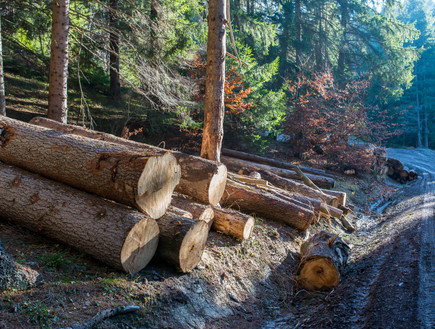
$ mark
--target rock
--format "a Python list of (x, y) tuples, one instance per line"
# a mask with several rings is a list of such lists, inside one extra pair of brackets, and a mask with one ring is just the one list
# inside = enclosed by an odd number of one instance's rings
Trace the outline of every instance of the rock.
[(16, 263), (5, 251), (0, 244), (0, 292), (9, 289), (14, 289), (23, 290), (28, 289), (36, 285), (41, 282), (41, 276), (38, 272), (34, 270), (29, 267)]

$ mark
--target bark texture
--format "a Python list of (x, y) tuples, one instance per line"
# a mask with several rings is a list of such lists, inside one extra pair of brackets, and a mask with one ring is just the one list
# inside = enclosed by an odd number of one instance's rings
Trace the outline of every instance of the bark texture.
[(340, 277), (347, 263), (350, 249), (348, 245), (341, 239), (337, 236), (324, 231), (322, 231), (311, 238), (301, 246), (301, 262), (297, 271), (296, 279), (300, 287), (309, 290), (317, 290), (325, 288), (331, 288), (335, 286), (339, 283)]
[(226, 44), (226, 0), (211, 0), (209, 3), (208, 28), (207, 55), (206, 84), (203, 137), (202, 142), (201, 157), (211, 160), (220, 162), (220, 157), (223, 135), (223, 122), (225, 110), (224, 103), (225, 64)]
[(240, 159), (270, 166), (285, 169), (294, 170), (297, 166), (304, 172), (319, 175), (321, 175), (332, 178), (334, 176), (324, 171), (324, 170), (295, 165), (290, 163), (285, 162), (263, 157), (248, 153), (224, 148), (222, 150), (222, 155)]
[(68, 68), (68, 42), (69, 20), (69, 0), (54, 0), (52, 8), (52, 27), (51, 50), (50, 60), (49, 81), (49, 87), (48, 110), (47, 117), (57, 121), (66, 123), (68, 114), (67, 103), (67, 90)]
[(225, 234), (241, 239), (249, 239), (252, 234), (254, 227), (255, 223), (255, 219), (251, 216), (247, 215), (235, 210), (217, 207), (213, 207), (215, 215), (213, 224), (212, 228)]
[(0, 213), (6, 218), (35, 232), (57, 240), (90, 255), (112, 267), (131, 273), (136, 273), (146, 266), (153, 256), (157, 248), (159, 231), (156, 221), (145, 215), (128, 207), (108, 201), (91, 194), (86, 193), (17, 168), (0, 163)]
[(5, 90), (4, 77), (3, 58), (2, 35), (1, 32), (1, 12), (0, 14), (0, 115), (6, 116), (6, 109)]
[(225, 192), (221, 200), (221, 204), (247, 213), (254, 213), (259, 216), (272, 220), (287, 224), (298, 229), (306, 230), (315, 218), (314, 211), (289, 200), (286, 200), (266, 191), (260, 191), (254, 187), (248, 186), (229, 180), (226, 187)]
[[(338, 200), (335, 196), (329, 195), (308, 186), (299, 181), (297, 181), (279, 176), (275, 174), (268, 170), (258, 169), (256, 172), (260, 173), (261, 178), (269, 182), (277, 187), (287, 191), (299, 194), (303, 196), (319, 199), (326, 203), (335, 207), (339, 206), (338, 205)], [(244, 175), (253, 173), (255, 169), (251, 168), (243, 168), (238, 173)]]
[(115, 100), (118, 100), (120, 96), (119, 63), (119, 37), (116, 29), (118, 28), (118, 13), (117, 15), (118, 7), (118, 0), (110, 0), (109, 17), (110, 34), (109, 36), (110, 56), (109, 60), (110, 64), (110, 89), (111, 93)]
[(197, 266), (201, 259), (205, 246), (209, 230), (208, 224), (203, 221), (182, 217), (168, 211), (164, 216), (158, 219), (158, 223), (160, 230), (160, 240), (157, 252), (159, 257), (163, 260), (175, 266), (180, 271), (184, 273), (191, 272)]
[[(213, 161), (208, 160), (178, 152), (170, 152), (175, 156), (181, 168), (181, 180), (174, 190), (182, 194), (188, 195), (198, 201), (206, 204), (217, 205), (224, 191), (227, 175), (226, 167)], [(59, 122), (39, 117), (35, 117), (30, 123), (52, 129), (67, 133), (124, 145), (128, 147), (133, 151), (148, 151), (152, 150), (161, 154), (168, 152), (167, 150), (121, 138), (116, 136), (90, 130), (82, 127), (58, 123)]]
[(132, 152), (127, 148), (123, 146), (58, 132), (0, 116), (0, 130), (4, 130), (0, 136), (0, 160), (5, 162), (40, 174), (44, 176), (121, 203), (136, 207), (153, 218), (157, 218), (163, 215), (170, 202), (173, 191), (180, 178), (180, 168), (177, 164), (175, 158), (169, 153), (163, 154), (152, 150), (139, 152)]
[[(228, 168), (237, 172), (241, 169), (247, 167), (253, 168), (257, 170), (262, 169), (267, 170), (285, 178), (300, 180), (299, 176), (295, 171), (286, 169), (271, 167), (271, 166), (259, 164), (244, 160), (228, 157), (223, 155), (221, 158), (222, 161)], [(326, 188), (331, 188), (335, 185), (334, 179), (324, 176), (310, 174), (306, 174), (307, 177), (318, 186)]]

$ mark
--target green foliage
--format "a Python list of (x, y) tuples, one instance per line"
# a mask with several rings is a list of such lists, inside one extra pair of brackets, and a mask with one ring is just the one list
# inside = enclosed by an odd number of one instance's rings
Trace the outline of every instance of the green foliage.
[(58, 318), (54, 314), (49, 307), (44, 305), (38, 300), (30, 302), (24, 302), (20, 304), (20, 308), (24, 314), (28, 316), (33, 324), (37, 325), (41, 328), (52, 328), (55, 323), (57, 322)]

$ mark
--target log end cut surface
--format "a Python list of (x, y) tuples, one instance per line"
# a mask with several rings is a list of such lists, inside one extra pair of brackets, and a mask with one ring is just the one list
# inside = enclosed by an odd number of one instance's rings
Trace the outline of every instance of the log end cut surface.
[(148, 218), (143, 218), (129, 232), (122, 248), (121, 255), (121, 263), (124, 270), (131, 274), (135, 274), (145, 267), (150, 261), (155, 253), (158, 245), (159, 235), (159, 228), (155, 220)]
[(211, 180), (209, 190), (209, 203), (212, 205), (217, 205), (219, 202), (225, 190), (226, 183), (227, 177), (227, 168), (225, 165), (221, 164), (222, 165), (219, 165), (218, 169), (214, 176)]
[(243, 239), (249, 239), (252, 234), (255, 225), (255, 221), (254, 217), (249, 217), (246, 222), (243, 231)]
[(167, 153), (163, 156), (150, 158), (140, 178), (136, 202), (139, 209), (153, 218), (159, 218), (164, 215), (165, 212), (171, 201), (172, 194), (175, 187), (179, 182), (181, 177), (181, 170), (175, 157), (171, 153)]
[(323, 288), (333, 287), (338, 284), (340, 279), (340, 275), (337, 269), (331, 260), (325, 257), (313, 257), (305, 260), (301, 265), (299, 275), (297, 276), (297, 280), (300, 286), (306, 289), (311, 291), (316, 290)]
[(180, 270), (185, 273), (190, 272), (197, 266), (201, 259), (204, 250), (208, 235), (209, 228), (208, 224), (204, 221), (197, 221), (191, 228), (187, 233), (180, 248), (179, 255), (180, 260), (179, 262), (180, 266)]

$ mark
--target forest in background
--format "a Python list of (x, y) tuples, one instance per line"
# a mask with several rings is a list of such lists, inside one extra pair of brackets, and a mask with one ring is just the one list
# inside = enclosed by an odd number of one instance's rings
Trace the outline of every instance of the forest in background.
[[(434, 60), (434, 3), (430, 1), (364, 1), (342, 0), (331, 1), (309, 0), (230, 0), (231, 35), (227, 37), (227, 53), (225, 95), (225, 139), (237, 140), (260, 149), (267, 147), (267, 141), (284, 132), (293, 155), (316, 155), (327, 157), (329, 161), (352, 164), (349, 149), (363, 142), (404, 146), (435, 148)], [(93, 127), (94, 119), (109, 115), (103, 107), (123, 109), (118, 114), (125, 119), (145, 119), (159, 125), (157, 118), (192, 137), (201, 136), (205, 80), (207, 29), (207, 2), (189, 0), (111, 1), (75, 1), (70, 2), (69, 63), (70, 112), (69, 118)], [(13, 1), (1, 2), (4, 71), (6, 75), (6, 97), (13, 102), (14, 94), (8, 87), (8, 77), (19, 76), (47, 83), (51, 37), (51, 1)]]

